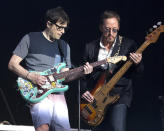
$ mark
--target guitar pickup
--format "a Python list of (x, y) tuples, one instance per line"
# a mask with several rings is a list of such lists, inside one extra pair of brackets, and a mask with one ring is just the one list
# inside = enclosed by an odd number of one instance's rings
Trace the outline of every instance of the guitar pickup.
[(94, 108), (97, 108), (96, 100), (94, 98), (92, 105)]

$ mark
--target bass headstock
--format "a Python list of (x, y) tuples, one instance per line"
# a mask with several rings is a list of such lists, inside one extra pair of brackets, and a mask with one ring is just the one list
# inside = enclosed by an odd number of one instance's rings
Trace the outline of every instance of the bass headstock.
[(162, 25), (162, 22), (158, 22), (156, 26), (155, 24), (152, 29), (151, 27), (149, 30), (150, 33), (145, 37), (148, 42), (151, 43), (155, 43), (158, 39), (161, 33), (164, 32), (164, 25)]

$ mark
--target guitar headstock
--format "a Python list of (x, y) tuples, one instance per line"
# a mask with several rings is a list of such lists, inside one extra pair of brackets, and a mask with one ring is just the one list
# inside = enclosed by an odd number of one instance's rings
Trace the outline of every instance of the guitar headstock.
[(152, 28), (148, 30), (152, 33), (150, 33), (146, 36), (146, 40), (150, 42), (151, 43), (155, 43), (158, 39), (158, 38), (160, 35), (160, 33), (164, 32), (164, 25), (160, 25), (163, 23), (159, 22), (158, 21), (157, 25), (154, 25), (153, 28)]
[(111, 57), (107, 58), (107, 62), (110, 63), (116, 64), (117, 63), (122, 60), (122, 61), (126, 61), (127, 59), (127, 57), (125, 56), (113, 56), (115, 57)]

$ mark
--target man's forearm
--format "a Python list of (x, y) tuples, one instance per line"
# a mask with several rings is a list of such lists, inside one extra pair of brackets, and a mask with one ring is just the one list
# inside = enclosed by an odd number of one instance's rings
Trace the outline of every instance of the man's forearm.
[(9, 67), (8, 65), (9, 70), (10, 70), (16, 74), (21, 77), (26, 78), (29, 72), (20, 65), (18, 64), (14, 65), (16, 64), (9, 64)]

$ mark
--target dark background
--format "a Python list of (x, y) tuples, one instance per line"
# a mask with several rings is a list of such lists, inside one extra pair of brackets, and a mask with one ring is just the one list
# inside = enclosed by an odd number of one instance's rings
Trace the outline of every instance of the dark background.
[[(18, 77), (8, 70), (8, 63), (13, 51), (21, 38), (27, 33), (34, 31), (41, 31), (43, 28), (43, 17), (42, 17), (47, 9), (56, 7), (60, 5), (63, 7), (70, 17), (71, 22), (70, 25), (70, 30), (62, 37), (70, 44), (72, 61), (76, 65), (78, 65), (82, 55), (85, 43), (98, 38), (100, 35), (98, 28), (100, 14), (107, 9), (117, 11), (121, 17), (121, 25), (120, 34), (133, 39), (141, 45), (144, 41), (147, 30), (159, 21), (164, 21), (164, 0), (113, 0), (101, 0), (96, 1), (92, 0), (85, 1), (85, 0), (74, 1), (68, 0), (46, 0), (41, 1), (37, 0), (6, 0), (0, 3), (0, 31), (1, 49), (0, 53), (1, 59), (1, 91), (4, 91), (0, 95), (0, 121), (6, 120), (13, 124), (32, 125), (31, 119), (28, 108), (24, 106), (24, 102), (16, 90), (16, 78)], [(155, 44), (151, 44), (143, 53), (143, 60), (145, 68), (143, 76), (135, 80), (134, 97), (131, 108), (129, 109), (127, 125), (129, 131), (161, 131), (160, 111), (162, 103), (158, 98), (158, 96), (163, 94), (164, 78), (163, 80), (164, 66), (163, 54), (164, 46), (164, 36), (162, 33)], [(77, 81), (71, 83), (71, 88), (66, 93), (70, 115), (70, 120), (72, 128), (78, 128), (78, 106), (76, 96), (77, 98)], [(2, 96), (3, 93), (5, 96), (11, 112), (7, 109), (6, 103)], [(86, 128), (85, 126), (81, 128)], [(13, 117), (12, 119), (11, 113)]]

